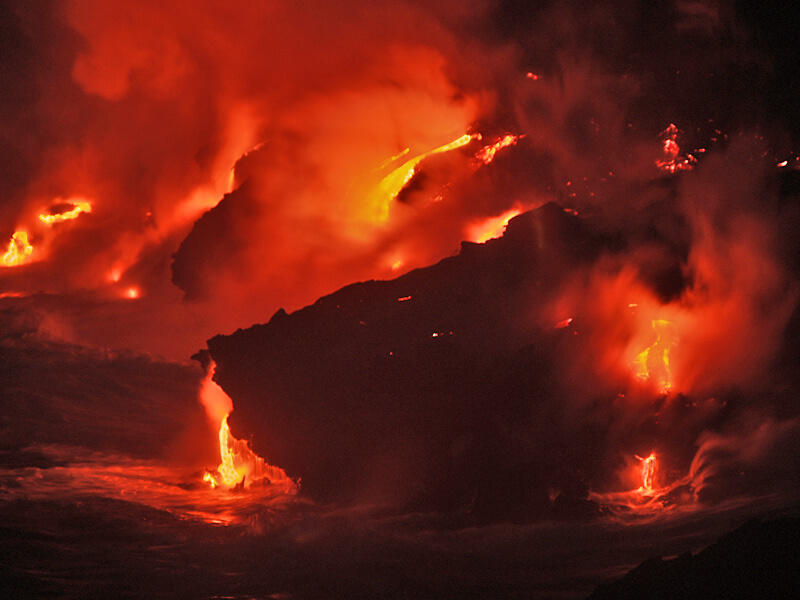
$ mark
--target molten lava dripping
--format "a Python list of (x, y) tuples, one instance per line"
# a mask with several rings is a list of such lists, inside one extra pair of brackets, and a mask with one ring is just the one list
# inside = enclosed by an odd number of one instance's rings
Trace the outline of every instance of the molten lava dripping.
[(648, 457), (644, 458), (637, 456), (635, 457), (642, 462), (642, 468), (641, 472), (642, 476), (642, 485), (639, 490), (643, 494), (651, 494), (654, 490), (654, 481), (656, 462), (656, 457), (655, 453), (651, 453)]
[[(245, 472), (238, 472), (234, 464), (234, 454), (228, 445), (231, 437), (226, 415), (222, 422), (219, 431), (219, 442), (221, 462), (217, 469), (217, 471), (223, 483), (226, 487), (233, 487), (242, 481), (245, 476)], [(213, 475), (206, 473), (204, 480), (208, 481), (209, 478), (214, 481)], [(212, 487), (217, 487), (213, 484)]]
[(672, 388), (673, 380), (670, 368), (670, 350), (675, 344), (671, 321), (661, 320), (652, 320), (652, 326), (656, 334), (656, 340), (649, 346), (637, 354), (634, 360), (634, 365), (636, 369), (636, 377), (642, 380), (647, 380), (656, 384), (663, 393), (667, 393)]
[(233, 408), (232, 400), (213, 380), (216, 365), (212, 362), (202, 384), (200, 398), (209, 419), (214, 423), (219, 422), (218, 439), (220, 454), (220, 462), (215, 471), (207, 471), (202, 479), (213, 488), (222, 486), (228, 489), (238, 486), (248, 487), (258, 482), (277, 486), (283, 494), (296, 494), (298, 485), (280, 468), (270, 465), (261, 457), (253, 452), (246, 441), (237, 439), (231, 434), (227, 419)]
[(17, 231), (12, 236), (7, 250), (2, 258), (2, 264), (9, 267), (18, 266), (27, 262), (33, 252), (34, 248), (29, 242), (28, 233), (25, 231)]

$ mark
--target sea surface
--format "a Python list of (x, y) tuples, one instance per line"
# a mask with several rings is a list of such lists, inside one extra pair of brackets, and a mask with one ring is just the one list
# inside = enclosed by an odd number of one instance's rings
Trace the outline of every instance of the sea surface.
[(787, 498), (765, 497), (661, 514), (607, 516), (593, 520), (475, 525), (467, 514), (403, 513), (378, 506), (321, 506), (265, 484), (246, 489), (212, 489), (201, 477), (218, 462), (217, 437), (197, 399), (202, 375), (199, 365), (170, 363), (135, 354), (84, 348), (40, 339), (23, 331), (12, 331), (0, 344), (0, 598), (231, 598), (235, 599), (378, 598), (582, 598), (600, 583), (619, 576), (646, 558), (696, 551), (753, 516), (777, 516), (791, 509)]

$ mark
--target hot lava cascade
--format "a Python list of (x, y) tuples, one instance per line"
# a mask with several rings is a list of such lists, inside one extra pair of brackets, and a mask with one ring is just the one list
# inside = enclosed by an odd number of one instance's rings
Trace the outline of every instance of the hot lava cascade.
[(281, 468), (270, 465), (261, 457), (255, 454), (250, 448), (246, 440), (238, 440), (231, 434), (227, 419), (234, 405), (231, 400), (213, 379), (216, 365), (212, 362), (202, 383), (200, 398), (209, 419), (214, 424), (219, 423), (218, 439), (221, 464), (213, 471), (207, 471), (202, 478), (213, 488), (221, 487), (229, 489), (239, 487), (248, 488), (255, 485), (268, 486), (289, 496), (298, 492), (298, 486)]

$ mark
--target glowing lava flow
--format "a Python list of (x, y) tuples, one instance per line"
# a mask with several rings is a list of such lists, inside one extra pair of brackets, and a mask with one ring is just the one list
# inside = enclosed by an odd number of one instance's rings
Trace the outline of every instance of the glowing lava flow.
[[(414, 157), (408, 160), (384, 177), (370, 196), (370, 205), (375, 209), (377, 218), (380, 222), (384, 222), (388, 219), (390, 203), (400, 192), (407, 183), (414, 177), (417, 167), (421, 161), (432, 155), (450, 151), (469, 144), (474, 139), (481, 139), (480, 134), (465, 134), (451, 142)], [(389, 159), (389, 163), (407, 153), (405, 150), (398, 155)]]
[(637, 456), (635, 457), (642, 462), (642, 485), (639, 490), (643, 494), (652, 494), (654, 489), (654, 481), (656, 462), (656, 457), (655, 453), (651, 453), (648, 457), (644, 458)]
[(261, 457), (253, 452), (245, 440), (236, 439), (230, 432), (227, 419), (233, 408), (232, 400), (213, 380), (216, 365), (212, 363), (202, 383), (200, 398), (209, 419), (214, 423), (219, 422), (218, 438), (221, 461), (215, 471), (207, 471), (202, 478), (213, 488), (220, 486), (229, 489), (237, 486), (248, 487), (258, 482), (276, 487), (284, 494), (296, 494), (298, 485), (280, 468), (270, 465)]
[[(246, 474), (238, 472), (234, 464), (234, 454), (229, 445), (229, 441), (231, 437), (226, 415), (222, 422), (219, 431), (219, 442), (221, 462), (217, 468), (217, 472), (222, 484), (228, 487), (232, 487), (241, 482)], [(209, 482), (213, 488), (217, 486), (217, 478), (210, 472), (204, 473), (204, 481)]]
[(670, 350), (675, 344), (673, 337), (672, 326), (671, 322), (666, 320), (652, 320), (652, 326), (656, 333), (656, 339), (654, 343), (637, 354), (634, 360), (634, 365), (636, 369), (636, 377), (642, 380), (648, 380), (656, 384), (662, 392), (666, 393), (672, 388), (673, 382), (670, 367)]
[(515, 145), (520, 138), (525, 136), (518, 135), (507, 134), (494, 144), (485, 146), (474, 157), (485, 165), (490, 164), (494, 159), (496, 155), (499, 151), (512, 145)]
[(28, 261), (33, 252), (34, 248), (29, 242), (28, 233), (25, 231), (17, 231), (12, 236), (7, 250), (2, 258), (2, 264), (9, 267), (21, 265)]
[(38, 218), (42, 222), (48, 225), (69, 220), (75, 219), (83, 213), (90, 213), (92, 210), (92, 204), (82, 200), (71, 203), (73, 204), (73, 208), (67, 211), (54, 214), (39, 214)]

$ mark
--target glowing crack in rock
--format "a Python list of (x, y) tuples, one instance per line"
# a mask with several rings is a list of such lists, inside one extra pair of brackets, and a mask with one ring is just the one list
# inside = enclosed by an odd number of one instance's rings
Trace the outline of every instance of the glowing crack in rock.
[(9, 267), (18, 266), (28, 262), (35, 248), (30, 244), (27, 231), (18, 231), (13, 234), (8, 247), (2, 258), (2, 265)]
[(656, 334), (656, 339), (652, 344), (637, 354), (633, 361), (637, 378), (654, 383), (663, 393), (667, 393), (673, 386), (673, 380), (670, 368), (670, 351), (676, 344), (674, 337), (674, 332), (670, 321), (660, 319), (652, 321), (652, 327)]
[(227, 419), (233, 408), (233, 400), (212, 380), (216, 366), (213, 361), (201, 385), (200, 398), (209, 419), (214, 423), (219, 423), (218, 440), (220, 455), (220, 463), (214, 471), (207, 471), (202, 478), (213, 488), (221, 487), (229, 489), (239, 486), (248, 487), (256, 483), (268, 484), (286, 494), (296, 494), (298, 485), (280, 468), (272, 466), (250, 449), (247, 441), (237, 439), (231, 434)]

